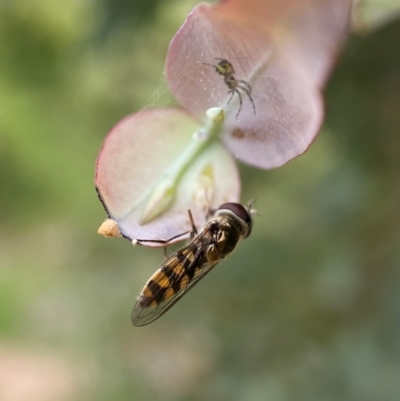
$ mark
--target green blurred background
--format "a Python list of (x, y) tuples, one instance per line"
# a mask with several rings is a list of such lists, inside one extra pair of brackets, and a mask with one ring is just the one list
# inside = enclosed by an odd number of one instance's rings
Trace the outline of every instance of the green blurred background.
[(162, 260), (162, 251), (132, 247), (126, 240), (106, 240), (95, 233), (105, 214), (93, 188), (94, 163), (105, 134), (120, 118), (142, 107), (152, 98), (163, 104), (169, 97), (163, 89), (161, 73), (169, 42), (195, 1), (124, 0), (69, 0), (1, 0), (0, 9), (0, 401), (126, 400), (365, 401), (396, 401), (400, 400), (400, 20), (395, 20), (366, 36), (351, 37), (327, 90), (327, 119), (320, 136), (305, 155), (274, 171), (260, 171), (243, 165), (243, 201), (256, 196), (258, 212), (252, 236), (244, 244), (166, 315), (146, 328), (133, 328), (130, 323), (130, 312), (142, 285)]

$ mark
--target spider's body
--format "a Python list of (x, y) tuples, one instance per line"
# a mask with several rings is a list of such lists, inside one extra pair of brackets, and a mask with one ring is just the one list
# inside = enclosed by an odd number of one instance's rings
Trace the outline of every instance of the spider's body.
[(255, 108), (254, 102), (251, 96), (251, 87), (246, 81), (242, 80), (237, 80), (233, 75), (235, 72), (232, 64), (228, 60), (220, 58), (216, 59), (220, 60), (218, 64), (214, 65), (203, 63), (205, 65), (211, 66), (215, 68), (216, 72), (224, 77), (224, 81), (227, 86), (230, 89), (228, 93), (232, 95), (227, 103), (228, 105), (236, 92), (239, 98), (240, 105), (236, 117), (237, 118), (241, 110), (242, 106), (242, 96), (239, 89), (245, 92), (249, 98), (253, 106), (254, 114), (256, 113)]
[(222, 60), (216, 65), (212, 67), (215, 67), (217, 73), (225, 77), (232, 76), (235, 72), (232, 65), (228, 60), (224, 59), (220, 59), (218, 60)]

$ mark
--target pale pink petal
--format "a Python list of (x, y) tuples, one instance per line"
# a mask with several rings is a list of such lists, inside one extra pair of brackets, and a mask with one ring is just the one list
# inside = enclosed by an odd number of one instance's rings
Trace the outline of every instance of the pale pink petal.
[[(218, 106), (225, 108), (227, 121), (224, 131), (224, 140), (229, 149), (242, 161), (264, 168), (277, 167), (305, 151), (318, 133), (323, 119), (323, 108), (321, 89), (331, 69), (348, 28), (351, 0), (283, 0), (278, 2), (270, 0), (227, 0), (216, 6), (200, 5), (194, 9), (171, 42), (166, 64), (167, 78), (172, 91), (181, 104), (200, 118), (209, 107)], [(228, 89), (222, 77), (211, 67), (203, 64), (217, 64), (216, 56), (229, 60), (235, 69), (234, 78), (247, 81), (251, 85), (256, 111), (255, 115), (250, 100), (242, 90), (243, 107), (238, 117), (239, 99), (236, 93), (228, 106)]]
[[(95, 181), (97, 190), (110, 218), (116, 221), (122, 234), (131, 239), (165, 239), (191, 229), (187, 210), (191, 209), (196, 224), (200, 229), (205, 222), (204, 206), (207, 201), (211, 201), (211, 207), (215, 208), (227, 201), (239, 201), (240, 183), (236, 165), (228, 152), (217, 141), (208, 147), (195, 159), (179, 182), (176, 193), (171, 204), (166, 206), (165, 211), (149, 221), (143, 222), (143, 216), (149, 205), (148, 195), (163, 182), (169, 169), (177, 162), (193, 139), (193, 135), (199, 130), (199, 124), (190, 115), (178, 108), (146, 110), (126, 117), (113, 128), (105, 140), (97, 161)], [(146, 243), (150, 246), (160, 246), (160, 244)]]

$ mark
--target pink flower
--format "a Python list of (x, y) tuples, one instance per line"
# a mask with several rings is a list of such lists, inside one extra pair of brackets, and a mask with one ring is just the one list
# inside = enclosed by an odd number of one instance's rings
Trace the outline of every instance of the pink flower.
[[(318, 133), (323, 120), (324, 108), (321, 92), (349, 27), (351, 0), (226, 0), (214, 6), (201, 4), (192, 11), (171, 42), (166, 62), (166, 76), (170, 89), (183, 108), (150, 109), (128, 116), (115, 126), (106, 138), (97, 161), (95, 183), (100, 197), (110, 217), (117, 222), (122, 234), (131, 239), (165, 239), (191, 229), (186, 210), (191, 209), (195, 222), (201, 226), (204, 222), (204, 209), (207, 202), (214, 208), (227, 201), (239, 201), (240, 182), (234, 158), (263, 169), (278, 167), (306, 151)], [(228, 104), (231, 93), (224, 77), (207, 64), (218, 64), (217, 58), (227, 59), (232, 65), (234, 82), (245, 81), (251, 88), (251, 100), (244, 89), (240, 89), (242, 104), (239, 115), (240, 97), (236, 92)], [(213, 108), (208, 114), (209, 119), (205, 120), (206, 111)]]

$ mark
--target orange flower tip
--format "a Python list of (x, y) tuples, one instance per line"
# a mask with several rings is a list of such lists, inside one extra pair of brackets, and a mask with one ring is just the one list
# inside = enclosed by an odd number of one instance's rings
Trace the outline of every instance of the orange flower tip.
[(111, 219), (106, 219), (101, 225), (98, 230), (98, 234), (99, 234), (105, 237), (120, 237), (123, 235), (122, 234), (118, 226), (118, 224), (115, 220)]

